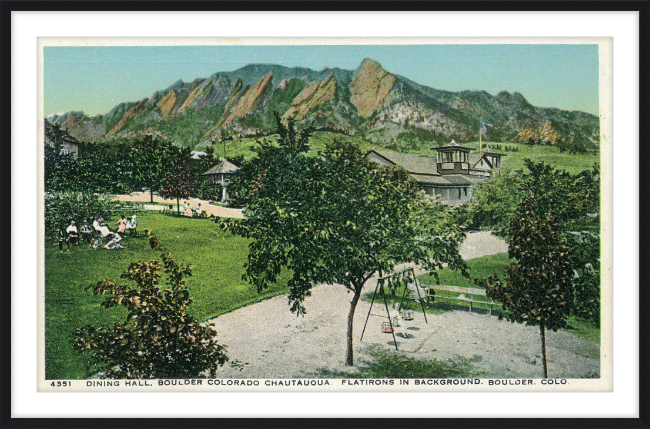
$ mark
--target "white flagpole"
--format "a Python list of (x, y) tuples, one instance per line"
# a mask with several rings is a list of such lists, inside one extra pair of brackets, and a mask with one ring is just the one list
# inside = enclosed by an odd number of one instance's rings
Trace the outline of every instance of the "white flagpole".
[(483, 124), (481, 123), (479, 131), (479, 152), (482, 151), (482, 128)]

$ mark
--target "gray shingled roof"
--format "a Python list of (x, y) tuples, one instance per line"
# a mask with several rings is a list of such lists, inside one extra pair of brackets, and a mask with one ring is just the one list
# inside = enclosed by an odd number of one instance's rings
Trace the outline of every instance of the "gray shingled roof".
[(508, 156), (505, 154), (493, 151), (486, 149), (481, 150), (481, 151), (469, 154), (468, 156), (468, 160), (470, 164), (470, 167), (473, 168), (480, 160), (483, 156), (487, 154), (487, 155)]
[(420, 184), (428, 185), (451, 186), (469, 186), (476, 182), (474, 181), (465, 177), (466, 176), (458, 175), (432, 176), (412, 174), (411, 176)]
[(467, 176), (463, 175), (459, 175), (453, 174), (455, 175), (445, 175), (444, 178), (449, 181), (452, 185), (471, 185), (476, 182), (467, 178)]
[(237, 170), (239, 168), (225, 159), (221, 159), (219, 163), (214, 166), (204, 173), (202, 174), (205, 175), (217, 174), (226, 173), (231, 173)]
[(468, 161), (470, 165), (470, 168), (474, 168), (476, 165), (481, 159), (485, 153), (483, 152), (479, 152), (477, 153), (470, 153), (468, 156)]
[(428, 185), (432, 185), (451, 186), (452, 184), (443, 176), (434, 176), (428, 175), (410, 174), (418, 183)]
[(413, 175), (433, 175), (438, 176), (436, 159), (432, 158), (404, 154), (381, 150), (374, 150), (374, 152), (391, 162), (402, 167), (407, 171)]

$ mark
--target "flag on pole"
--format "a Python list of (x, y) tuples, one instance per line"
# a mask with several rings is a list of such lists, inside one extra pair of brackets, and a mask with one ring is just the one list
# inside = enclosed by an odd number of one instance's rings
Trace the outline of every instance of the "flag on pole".
[(481, 127), (480, 133), (483, 135), (487, 134), (487, 128), (484, 123), (483, 125), (482, 123), (482, 129)]

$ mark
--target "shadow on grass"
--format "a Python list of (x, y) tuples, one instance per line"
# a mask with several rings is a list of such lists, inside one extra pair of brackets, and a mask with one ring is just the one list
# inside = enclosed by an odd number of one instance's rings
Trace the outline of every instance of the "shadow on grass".
[(420, 360), (392, 352), (374, 348), (370, 353), (373, 359), (362, 361), (356, 368), (349, 371), (335, 371), (325, 368), (318, 370), (314, 376), (322, 378), (465, 378), (477, 376), (481, 374), (473, 370), (472, 364), (475, 360), (458, 356), (445, 362), (436, 360)]

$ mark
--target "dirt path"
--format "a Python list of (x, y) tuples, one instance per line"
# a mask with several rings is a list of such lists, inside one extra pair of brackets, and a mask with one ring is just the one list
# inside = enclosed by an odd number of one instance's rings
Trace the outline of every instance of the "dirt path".
[[(286, 294), (245, 307), (212, 320), (219, 334), (219, 342), (228, 345), (228, 354), (232, 360), (217, 374), (221, 378), (276, 378), (315, 377), (320, 368), (349, 371), (345, 364), (347, 317), (351, 297), (342, 286), (318, 285), (306, 300), (307, 316), (298, 318), (290, 312)], [(543, 373), (541, 362), (541, 348), (538, 328), (501, 321), (496, 317), (459, 310), (437, 315), (428, 315), (428, 325), (420, 312), (415, 314), (415, 319), (404, 323), (404, 327), (411, 336), (407, 339), (398, 337), (398, 346), (404, 355), (427, 360), (470, 359), (475, 370), (487, 377), (541, 377)], [(560, 331), (547, 333), (550, 376), (573, 378), (599, 372), (599, 347), (568, 333)], [(394, 351), (393, 336), (381, 332), (381, 322), (385, 320), (385, 307), (374, 305), (372, 313), (382, 317), (371, 316), (362, 343), (360, 337), (370, 304), (361, 300), (355, 313), (354, 326), (355, 362), (372, 359), (370, 352), (372, 346)], [(508, 251), (506, 243), (487, 232), (471, 233), (461, 248), (461, 255), (466, 259)]]
[[(205, 211), (208, 215), (212, 215), (220, 217), (236, 218), (243, 219), (244, 217), (241, 209), (236, 209), (212, 205), (208, 201), (195, 198), (181, 200), (181, 210), (182, 208), (183, 202), (188, 201), (194, 208), (198, 207), (199, 202), (201, 205), (201, 209)], [(117, 195), (115, 198), (121, 201), (139, 202), (145, 204), (151, 202), (150, 193), (136, 192), (129, 195)], [(155, 194), (154, 195), (154, 202), (157, 203), (171, 204), (176, 209), (176, 199), (165, 199)]]

